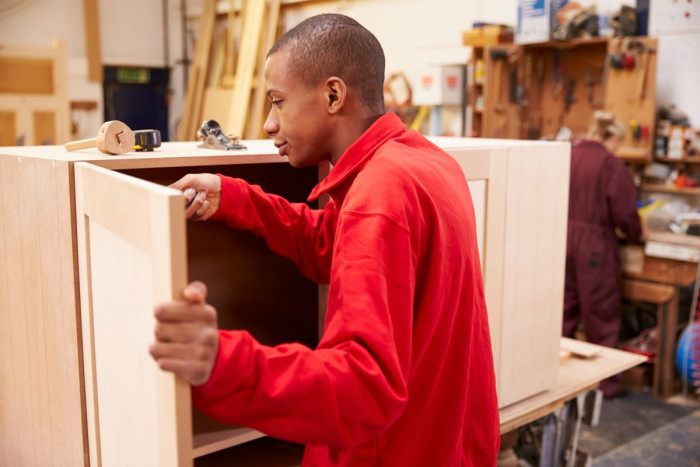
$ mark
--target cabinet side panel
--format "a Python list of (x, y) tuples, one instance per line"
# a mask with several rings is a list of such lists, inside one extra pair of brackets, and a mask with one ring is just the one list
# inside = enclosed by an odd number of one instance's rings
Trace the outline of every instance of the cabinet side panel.
[(37, 192), (36, 159), (18, 159), (18, 181), (21, 194), (16, 205), (21, 236), (22, 268), (18, 273), (22, 276), (25, 331), (23, 336), (26, 344), (27, 366), (23, 371), (28, 374), (31, 388), (28, 392), (32, 409), (30, 417), (32, 421), (32, 428), (35, 438), (35, 455), (38, 464), (50, 459), (51, 443), (49, 408), (49, 388), (47, 376), (47, 364), (45, 340), (43, 291), (41, 276), (42, 264), (40, 250), (39, 220), (37, 213), (39, 201)]
[(19, 195), (17, 157), (0, 156), (0, 230), (0, 316), (3, 324), (0, 328), (0, 369), (3, 373), (0, 381), (0, 459), (3, 465), (28, 465), (36, 463), (31, 415), (31, 402), (23, 388), (29, 387), (29, 379), (26, 370), (28, 363), (26, 343), (26, 321), (24, 317), (25, 310), (23, 300), (21, 237), (20, 225), (17, 219)]
[(72, 253), (73, 237), (70, 225), (70, 202), (68, 164), (30, 158), (0, 156), (0, 183), (2, 212), (0, 252), (0, 301), (2, 353), (2, 378), (0, 382), (0, 435), (2, 439), (0, 461), (4, 465), (83, 465), (84, 447), (82, 425), (81, 393), (77, 335), (77, 316)]
[(554, 145), (550, 147), (523, 147), (513, 148), (509, 157), (506, 227), (505, 264), (500, 397), (500, 405), (503, 407), (550, 388), (555, 382), (558, 365), (558, 351), (562, 317), (566, 230), (566, 203), (568, 199), (568, 159), (562, 146)]
[(41, 265), (40, 275), (43, 324), (43, 346), (47, 361), (46, 377), (49, 389), (49, 415), (51, 434), (51, 458), (44, 459), (47, 464), (58, 459), (70, 460), (72, 465), (82, 464), (83, 448), (79, 351), (77, 331), (78, 324), (76, 304), (76, 293), (73, 270), (73, 236), (70, 224), (69, 163), (37, 160), (35, 172), (37, 200), (36, 212), (38, 220), (39, 253)]

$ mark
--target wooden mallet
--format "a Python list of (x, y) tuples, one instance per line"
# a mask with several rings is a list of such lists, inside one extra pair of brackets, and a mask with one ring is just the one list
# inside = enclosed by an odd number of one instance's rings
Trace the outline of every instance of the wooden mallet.
[(98, 131), (97, 137), (67, 143), (63, 146), (69, 151), (97, 147), (99, 151), (108, 154), (116, 155), (125, 153), (133, 150), (135, 142), (135, 136), (131, 129), (121, 121), (115, 120), (103, 123)]

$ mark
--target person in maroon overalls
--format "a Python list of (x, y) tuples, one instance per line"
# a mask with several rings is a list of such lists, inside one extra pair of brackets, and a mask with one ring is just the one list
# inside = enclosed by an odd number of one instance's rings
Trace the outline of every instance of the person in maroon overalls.
[[(620, 232), (628, 242), (638, 242), (642, 234), (642, 229), (636, 206), (637, 191), (626, 165), (613, 154), (622, 142), (625, 132), (624, 126), (609, 113), (596, 111), (587, 138), (573, 145), (571, 157), (570, 185), (563, 332), (564, 337), (573, 337), (578, 324), (582, 320), (586, 338), (589, 342), (610, 347), (617, 345), (621, 324), (621, 271), (618, 245)], [(601, 382), (600, 388), (605, 397), (614, 397), (621, 392), (621, 375), (616, 375)]]

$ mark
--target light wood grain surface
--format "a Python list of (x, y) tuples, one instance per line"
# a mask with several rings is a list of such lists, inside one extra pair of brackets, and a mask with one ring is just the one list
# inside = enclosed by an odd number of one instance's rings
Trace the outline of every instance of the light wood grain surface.
[(500, 415), (501, 433), (505, 433), (538, 419), (560, 408), (569, 400), (597, 386), (601, 380), (647, 361), (646, 357), (636, 354), (619, 350), (587, 343), (582, 343), (584, 347), (589, 347), (593, 356), (589, 358), (580, 358), (574, 357), (567, 359), (559, 364), (557, 378), (553, 388), (507, 407), (501, 408)]

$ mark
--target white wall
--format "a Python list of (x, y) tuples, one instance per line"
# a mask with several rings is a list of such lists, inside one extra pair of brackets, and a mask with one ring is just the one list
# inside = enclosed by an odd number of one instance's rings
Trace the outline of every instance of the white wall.
[(669, 0), (659, 1), (651, 2), (649, 34), (659, 37), (659, 47), (657, 63), (657, 105), (674, 104), (688, 115), (692, 126), (700, 129), (700, 2), (696, 1), (673, 2)]
[(285, 27), (291, 27), (310, 15), (325, 12), (338, 12), (353, 17), (375, 34), (384, 47), (387, 64), (387, 74), (402, 70), (412, 82), (418, 70), (428, 65), (466, 63), (471, 49), (462, 45), (462, 31), (471, 28), (473, 23), (479, 21), (515, 25), (517, 14), (517, 0), (380, 0), (366, 1), (344, 1), (299, 9), (290, 13), (286, 18)]
[[(517, 0), (337, 0), (288, 10), (284, 18), (285, 28), (291, 27), (310, 15), (325, 12), (340, 12), (355, 18), (373, 32), (384, 46), (387, 62), (387, 73), (403, 70), (412, 81), (420, 69), (428, 65), (463, 63), (469, 58), (470, 48), (462, 46), (462, 31), (471, 27), (477, 21), (515, 25), (517, 18)], [(183, 98), (181, 12), (178, 0), (99, 0), (102, 57), (105, 64), (164, 66), (166, 61), (164, 48), (163, 1), (169, 27), (169, 63), (172, 68), (171, 135), (181, 115)], [(54, 37), (64, 38), (68, 41), (70, 79), (69, 94), (73, 100), (96, 100), (100, 105), (95, 122), (82, 124), (81, 138), (93, 136), (102, 119), (102, 99), (100, 86), (86, 81), (87, 74), (82, 9), (82, 0), (0, 0), (0, 43), (29, 44), (49, 44)], [(650, 32), (660, 36), (659, 73), (657, 95), (660, 103), (677, 102), (690, 115), (695, 126), (700, 126), (700, 96), (696, 83), (700, 81), (700, 61), (695, 58), (700, 47), (700, 2), (678, 2), (674, 4), (669, 0), (656, 0), (652, 5)], [(597, 3), (599, 11), (615, 11), (621, 4), (635, 2), (620, 0), (581, 0), (584, 5)], [(693, 11), (690, 21), (677, 21), (673, 5), (685, 7)], [(185, 0), (190, 15), (201, 9), (202, 0)], [(188, 37), (188, 53), (191, 61), (193, 48), (192, 38)], [(190, 31), (196, 31), (196, 19), (187, 24)], [(684, 52), (686, 59), (677, 60), (679, 50)], [(695, 50), (695, 55), (688, 57)]]
[[(66, 39), (68, 49), (69, 97), (72, 101), (92, 101), (98, 103), (98, 110), (90, 112), (75, 112), (73, 116), (80, 129), (75, 138), (93, 138), (103, 119), (102, 84), (87, 82), (87, 67), (82, 0), (0, 0), (0, 43), (23, 45), (34, 45), (49, 46), (54, 38)], [(100, 0), (98, 4), (102, 61), (109, 65), (166, 66), (164, 49), (163, 0)], [(177, 63), (181, 58), (180, 0), (165, 0), (169, 27), (170, 57), (169, 64), (173, 67), (172, 76), (171, 129), (181, 113), (183, 91), (181, 66)]]

